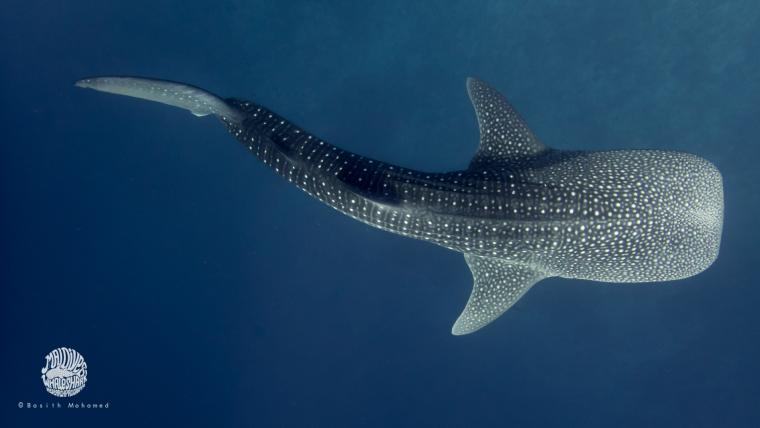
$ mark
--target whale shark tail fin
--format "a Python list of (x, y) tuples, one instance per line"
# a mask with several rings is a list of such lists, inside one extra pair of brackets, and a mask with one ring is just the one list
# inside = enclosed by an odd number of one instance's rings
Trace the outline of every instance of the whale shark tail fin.
[(185, 109), (197, 116), (215, 115), (221, 118), (226, 118), (236, 122), (242, 121), (243, 113), (219, 97), (200, 88), (187, 84), (163, 80), (135, 77), (102, 76), (82, 79), (75, 82), (75, 86), (93, 89), (98, 91), (133, 97), (161, 103)]
[(471, 270), (474, 282), (471, 294), (465, 308), (452, 327), (452, 335), (465, 335), (478, 330), (495, 320), (514, 304), (535, 284), (549, 275), (534, 269), (528, 266), (493, 258), (478, 256), (471, 254), (464, 254), (467, 263)]

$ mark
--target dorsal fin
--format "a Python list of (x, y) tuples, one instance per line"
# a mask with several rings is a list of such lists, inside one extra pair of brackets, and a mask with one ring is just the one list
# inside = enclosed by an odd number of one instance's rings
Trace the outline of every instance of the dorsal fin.
[(471, 77), (467, 78), (467, 90), (477, 116), (480, 130), (480, 145), (478, 151), (470, 164), (470, 168), (493, 163), (508, 163), (543, 153), (548, 148), (536, 138), (514, 108), (509, 104), (506, 98), (486, 83), (476, 78)]

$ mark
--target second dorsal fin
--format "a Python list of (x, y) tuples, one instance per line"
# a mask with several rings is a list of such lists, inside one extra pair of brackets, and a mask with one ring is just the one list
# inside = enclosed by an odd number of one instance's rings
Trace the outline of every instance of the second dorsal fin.
[(480, 130), (480, 146), (470, 165), (471, 168), (494, 163), (509, 163), (540, 154), (549, 149), (536, 138), (516, 111), (501, 94), (484, 82), (476, 78), (470, 77), (467, 81), (467, 90), (476, 113)]

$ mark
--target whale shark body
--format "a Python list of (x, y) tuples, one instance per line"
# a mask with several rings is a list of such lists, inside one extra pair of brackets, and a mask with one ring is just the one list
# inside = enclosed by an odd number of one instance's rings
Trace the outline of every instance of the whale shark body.
[(76, 82), (77, 86), (155, 101), (187, 109), (197, 116), (216, 115), (240, 143), (279, 175), (322, 202), (355, 219), (379, 229), (431, 242), (463, 254), (475, 280), (469, 300), (451, 329), (454, 335), (470, 334), (495, 320), (542, 278), (559, 277), (621, 283), (666, 281), (691, 277), (711, 265), (719, 253), (723, 218), (723, 191), (721, 174), (710, 162), (688, 153), (648, 150), (596, 151), (565, 151), (550, 148), (537, 139), (507, 100), (483, 81), (469, 77), (466, 86), (477, 116), (481, 134), (480, 147), (466, 170), (438, 173), (415, 171), (351, 153), (327, 143), (266, 108), (249, 101), (221, 98), (195, 86), (168, 81), (133, 77), (93, 77)]

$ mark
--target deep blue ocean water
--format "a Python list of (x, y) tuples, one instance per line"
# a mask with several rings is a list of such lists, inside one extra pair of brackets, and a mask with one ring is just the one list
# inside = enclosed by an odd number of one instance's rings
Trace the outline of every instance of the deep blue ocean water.
[[(8, 0), (0, 16), (0, 142), (0, 426), (144, 426), (423, 427), (759, 427), (760, 421), (760, 288), (758, 281), (760, 116), (760, 4), (755, 1), (510, 1), (384, 2), (243, 1), (61, 2)], [(479, 76), (506, 94), (544, 143), (562, 149), (652, 148), (693, 152), (715, 163), (724, 176), (726, 210), (720, 259), (703, 274), (681, 281), (651, 285), (609, 285), (560, 279), (544, 280), (495, 323), (474, 334), (455, 338), (449, 331), (469, 295), (472, 278), (460, 254), (376, 230), (336, 213), (275, 176), (233, 140), (213, 118), (197, 119), (181, 110), (74, 88), (74, 79), (101, 74), (145, 75), (195, 83), (221, 95), (253, 99), (342, 148), (412, 168), (439, 171), (466, 167), (477, 146), (478, 128), (463, 85), (467, 75)], [(86, 388), (70, 401), (47, 394), (39, 377), (45, 354), (60, 345), (77, 349), (89, 364)], [(18, 409), (18, 403), (109, 403), (109, 409)]]

